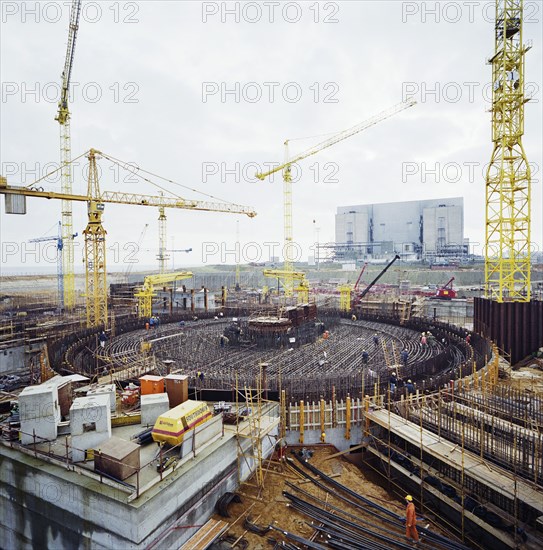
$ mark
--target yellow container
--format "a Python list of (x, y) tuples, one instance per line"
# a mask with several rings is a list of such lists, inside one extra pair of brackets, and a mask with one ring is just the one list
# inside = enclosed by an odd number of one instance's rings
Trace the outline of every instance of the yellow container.
[(198, 426), (206, 422), (212, 418), (212, 414), (205, 402), (192, 400), (188, 400), (158, 417), (152, 431), (152, 437), (154, 441), (167, 443), (173, 446), (182, 443), (185, 433)]

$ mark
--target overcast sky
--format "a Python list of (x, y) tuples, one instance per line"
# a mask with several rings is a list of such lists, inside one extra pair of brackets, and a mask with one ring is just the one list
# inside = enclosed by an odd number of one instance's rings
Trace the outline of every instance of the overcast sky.
[[(175, 256), (176, 267), (221, 262), (220, 253), (234, 248), (238, 219), (241, 243), (260, 243), (262, 255), (246, 246), (247, 260), (266, 261), (271, 242), (283, 242), (283, 194), (280, 174), (260, 183), (254, 176), (256, 166), (282, 161), (284, 139), (318, 136), (350, 127), (412, 95), (419, 104), (302, 162), (293, 187), (293, 231), (306, 259), (313, 241), (333, 241), (335, 208), (343, 205), (463, 196), (465, 207), (465, 236), (482, 245), (484, 238), (484, 172), (492, 151), (489, 107), (491, 68), (486, 63), (494, 49), (493, 2), (403, 2), (399, 1), (297, 2), (214, 2), (178, 1), (88, 2), (84, 0), (72, 74), (72, 158), (79, 156), (91, 147), (219, 199), (254, 207), (258, 217), (168, 210), (168, 248), (193, 248), (193, 253)], [(68, 32), (69, 2), (3, 2), (1, 6), (1, 82), (0, 171), (12, 185), (29, 185), (59, 163), (59, 128), (55, 118)], [(532, 236), (539, 250), (542, 242), (542, 3), (526, 1), (525, 6), (524, 42), (534, 41), (526, 57), (527, 93), (534, 97), (526, 106), (524, 146), (532, 168)], [(27, 239), (55, 233), (61, 210), (60, 201), (28, 199), (26, 217), (0, 214), (2, 266), (29, 272), (36, 266), (54, 265), (40, 249), (38, 259)], [(158, 245), (157, 208), (107, 205), (103, 221), (108, 233), (109, 269), (117, 269), (131, 254), (145, 224), (149, 224), (137, 259), (140, 264), (154, 264)], [(103, 158), (100, 189), (158, 194), (159, 188), (114, 168)], [(74, 203), (74, 228), (80, 235), (86, 224), (86, 204)], [(74, 192), (87, 192), (83, 164), (74, 169)], [(317, 137), (291, 142), (290, 151), (293, 155), (324, 139)], [(187, 198), (207, 200), (205, 196), (170, 184), (170, 190)], [(58, 176), (39, 185), (52, 190), (61, 188)], [(81, 236), (76, 251), (76, 266), (81, 267)], [(221, 259), (234, 263), (232, 254)]]

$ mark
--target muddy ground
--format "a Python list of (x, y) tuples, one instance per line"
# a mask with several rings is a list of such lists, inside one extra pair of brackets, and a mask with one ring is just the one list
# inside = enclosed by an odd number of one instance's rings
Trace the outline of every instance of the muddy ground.
[[(239, 541), (235, 548), (246, 548), (252, 550), (262, 550), (273, 547), (269, 540), (289, 540), (280, 533), (271, 529), (262, 536), (248, 531), (243, 525), (245, 517), (250, 517), (252, 522), (262, 527), (273, 525), (279, 529), (322, 543), (314, 528), (310, 525), (311, 519), (288, 506), (290, 501), (283, 496), (283, 491), (286, 490), (316, 504), (299, 491), (304, 491), (315, 496), (325, 503), (321, 507), (330, 509), (330, 505), (336, 506), (354, 515), (353, 521), (362, 523), (367, 521), (367, 527), (373, 529), (380, 526), (393, 532), (389, 536), (405, 544), (405, 527), (400, 521), (395, 525), (390, 525), (349, 505), (302, 478), (287, 462), (281, 462), (275, 457), (271, 460), (264, 463), (264, 486), (261, 492), (253, 482), (244, 484), (239, 492), (242, 502), (230, 504), (228, 508), (229, 518), (224, 518), (216, 514), (213, 519), (221, 519), (232, 524), (226, 534), (229, 542)], [(384, 486), (385, 480), (368, 466), (357, 466), (341, 456), (329, 458), (338, 451), (330, 445), (306, 447), (314, 452), (310, 463), (337, 481), (376, 503), (403, 517), (405, 511), (404, 492), (388, 490)], [(430, 529), (443, 534), (447, 534), (438, 528), (432, 520), (431, 514), (425, 511), (422, 526), (430, 525)], [(230, 545), (217, 545), (212, 548), (231, 548)], [(299, 490), (287, 486), (287, 482), (294, 484)], [(300, 448), (293, 448), (288, 451), (287, 456), (294, 450), (299, 452)], [(421, 547), (430, 548), (422, 543)]]

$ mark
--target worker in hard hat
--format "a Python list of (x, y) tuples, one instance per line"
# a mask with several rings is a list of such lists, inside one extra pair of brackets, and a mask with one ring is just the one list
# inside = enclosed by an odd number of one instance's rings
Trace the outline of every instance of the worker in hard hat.
[(413, 542), (418, 545), (419, 543), (419, 537), (418, 532), (416, 526), (416, 515), (415, 506), (413, 502), (413, 497), (410, 495), (406, 495), (405, 500), (407, 505), (406, 510), (406, 537), (409, 542)]
[(393, 394), (396, 392), (397, 384), (398, 386), (398, 381), (396, 372), (393, 372), (390, 377), (389, 383), (390, 387), (390, 391), (392, 395)]
[(410, 395), (416, 394), (415, 393), (415, 387), (411, 379), (408, 379), (406, 385), (407, 394)]

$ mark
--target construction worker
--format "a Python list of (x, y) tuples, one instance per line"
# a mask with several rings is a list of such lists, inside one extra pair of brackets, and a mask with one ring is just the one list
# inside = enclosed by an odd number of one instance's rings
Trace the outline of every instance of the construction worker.
[(108, 339), (108, 337), (105, 332), (106, 331), (102, 330), (99, 336), (99, 339), (100, 347), (103, 348), (105, 347), (105, 344)]
[(276, 449), (279, 460), (281, 461), (286, 459), (287, 443), (286, 439), (284, 438), (279, 438), (276, 444)]
[(390, 378), (390, 382), (389, 380), (390, 386), (390, 391), (393, 395), (395, 393), (397, 385), (398, 385), (398, 381), (396, 372), (393, 372)]
[(407, 394), (409, 395), (413, 395), (415, 392), (415, 387), (411, 379), (408, 379), (406, 385)]
[(413, 502), (413, 497), (410, 495), (408, 495), (404, 498), (407, 504), (406, 511), (406, 537), (409, 542), (414, 542), (417, 546), (419, 543), (419, 537), (418, 532), (416, 526), (416, 515), (415, 506)]
[(364, 349), (362, 352), (362, 360), (364, 364), (367, 364), (368, 362), (369, 356), (368, 352)]
[(377, 334), (376, 332), (373, 336), (373, 342), (375, 346), (377, 346), (379, 342), (379, 339)]
[(400, 354), (400, 356), (404, 366), (407, 367), (408, 360), (409, 354), (406, 348), (404, 348)]

